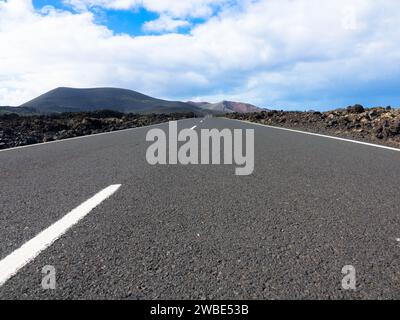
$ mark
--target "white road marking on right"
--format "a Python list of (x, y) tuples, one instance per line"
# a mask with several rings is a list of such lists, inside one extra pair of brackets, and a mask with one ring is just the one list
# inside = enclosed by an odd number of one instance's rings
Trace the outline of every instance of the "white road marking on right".
[(281, 127), (277, 127), (248, 121), (242, 120), (232, 119), (228, 119), (231, 120), (237, 121), (241, 122), (273, 129), (287, 131), (297, 133), (314, 136), (326, 138), (353, 143), (363, 145), (375, 147), (388, 150), (400, 152), (400, 148), (397, 148), (380, 145), (354, 140), (343, 138), (321, 134), (292, 129), (285, 128)]
[(111, 185), (98, 193), (94, 196), (86, 201), (49, 227), (27, 242), (19, 248), (0, 261), (0, 287), (3, 285), (22, 268), (37, 257), (40, 253), (51, 245), (97, 206), (117, 191), (122, 185)]

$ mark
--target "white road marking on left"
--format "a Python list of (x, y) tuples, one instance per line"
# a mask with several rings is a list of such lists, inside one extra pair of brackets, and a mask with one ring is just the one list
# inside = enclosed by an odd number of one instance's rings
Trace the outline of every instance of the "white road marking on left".
[(40, 253), (51, 245), (90, 212), (101, 203), (117, 191), (122, 185), (111, 185), (98, 193), (94, 196), (86, 201), (49, 227), (27, 242), (19, 248), (0, 261), (0, 287), (13, 276), (23, 267), (37, 257)]

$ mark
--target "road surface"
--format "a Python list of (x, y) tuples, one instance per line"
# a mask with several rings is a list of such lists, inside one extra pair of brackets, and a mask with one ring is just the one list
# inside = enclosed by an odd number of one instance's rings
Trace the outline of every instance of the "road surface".
[[(0, 152), (0, 263), (42, 232), (109, 186), (118, 186), (57, 240), (35, 256), (33, 260), (20, 268), (0, 288), (0, 299), (374, 299), (400, 299), (400, 152), (376, 147), (254, 125), (226, 119), (207, 118), (178, 121), (178, 127), (199, 130), (205, 128), (255, 129), (255, 170), (252, 176), (234, 176), (235, 165), (150, 166), (146, 161), (145, 154), (149, 143), (144, 140), (150, 128), (168, 128), (166, 124)], [(357, 290), (343, 290), (342, 285), (342, 268), (347, 265), (355, 266)], [(43, 266), (54, 266), (56, 273), (56, 290), (45, 290), (41, 287)]]

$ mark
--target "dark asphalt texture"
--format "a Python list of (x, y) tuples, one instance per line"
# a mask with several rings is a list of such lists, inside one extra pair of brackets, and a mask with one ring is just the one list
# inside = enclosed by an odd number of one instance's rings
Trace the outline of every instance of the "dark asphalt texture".
[[(147, 130), (157, 127), (167, 129), (168, 124), (0, 152), (0, 259), (2, 259), (96, 193), (112, 184), (123, 184), (118, 191), (89, 214), (0, 288), (0, 299), (400, 299), (400, 152), (253, 125), (226, 119), (208, 118), (179, 121), (179, 128), (238, 128), (255, 130), (255, 170), (252, 176), (234, 176), (234, 165), (149, 166), (144, 155), (150, 143), (145, 141)], [(342, 267), (353, 264), (357, 271), (357, 291), (342, 290)], [(54, 265), (57, 273), (57, 290), (42, 290), (42, 267), (46, 265)]]

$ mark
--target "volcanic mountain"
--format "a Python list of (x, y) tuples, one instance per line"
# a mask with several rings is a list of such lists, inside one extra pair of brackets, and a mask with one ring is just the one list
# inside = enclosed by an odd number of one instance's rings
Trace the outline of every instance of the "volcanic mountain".
[(132, 90), (115, 88), (99, 88), (81, 89), (61, 87), (50, 91), (20, 106), (20, 107), (34, 109), (41, 113), (52, 113), (71, 112), (92, 111), (105, 109), (122, 112), (141, 113), (163, 113), (186, 112), (193, 112), (197, 114), (204, 114), (206, 110), (197, 106), (183, 102), (162, 100), (151, 97)]

